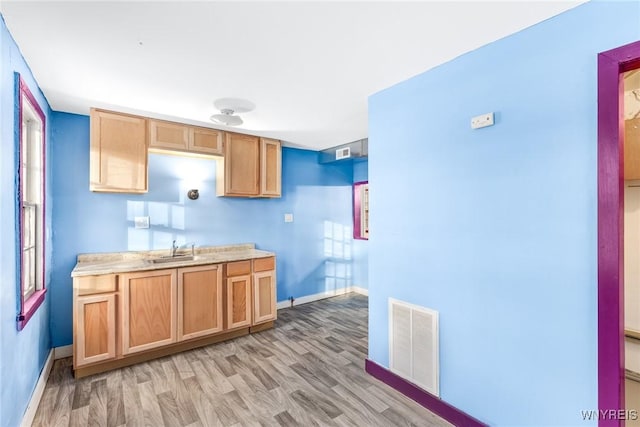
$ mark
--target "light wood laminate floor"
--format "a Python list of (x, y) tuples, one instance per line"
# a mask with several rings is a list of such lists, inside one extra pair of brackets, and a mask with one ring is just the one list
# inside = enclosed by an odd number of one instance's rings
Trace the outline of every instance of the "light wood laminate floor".
[(279, 311), (275, 329), (109, 372), (75, 380), (72, 375), (71, 358), (56, 360), (34, 420), (36, 426), (303, 426), (449, 426), (446, 422), (409, 399), (364, 372), (364, 361), (367, 355), (368, 337), (367, 330), (368, 302), (366, 297), (354, 293)]

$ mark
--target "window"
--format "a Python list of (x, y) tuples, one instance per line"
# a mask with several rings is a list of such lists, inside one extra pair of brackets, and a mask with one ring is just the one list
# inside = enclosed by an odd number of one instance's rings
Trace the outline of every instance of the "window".
[(19, 225), (18, 242), (20, 267), (19, 271), (20, 295), (20, 312), (17, 318), (18, 331), (22, 329), (44, 300), (45, 288), (44, 271), (45, 249), (44, 245), (45, 203), (45, 116), (32, 94), (20, 76), (16, 72), (16, 79), (18, 99), (17, 126), (18, 131), (17, 141), (19, 164), (18, 162), (17, 209)]
[(368, 181), (364, 181), (362, 182), (358, 182), (353, 185), (353, 198), (354, 220), (354, 226), (353, 231), (355, 239), (359, 239), (368, 240), (369, 236), (369, 188)]

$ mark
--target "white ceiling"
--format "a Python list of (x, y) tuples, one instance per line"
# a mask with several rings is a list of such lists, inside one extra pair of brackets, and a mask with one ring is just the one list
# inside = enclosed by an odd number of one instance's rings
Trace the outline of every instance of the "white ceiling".
[(245, 98), (256, 104), (256, 110), (241, 115), (245, 122), (237, 131), (282, 139), (288, 146), (322, 149), (367, 137), (367, 96), (472, 50), (572, 8), (585, 1), (514, 1), (346, 2), (267, 1), (249, 2), (112, 1), (106, 2), (0, 1), (0, 10), (9, 29), (54, 110), (84, 114), (93, 106), (212, 127), (209, 117), (218, 111), (212, 106), (215, 99), (224, 97)]

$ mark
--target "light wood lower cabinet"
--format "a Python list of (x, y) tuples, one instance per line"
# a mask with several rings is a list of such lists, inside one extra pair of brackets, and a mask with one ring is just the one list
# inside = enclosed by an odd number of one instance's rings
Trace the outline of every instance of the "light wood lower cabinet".
[(122, 293), (122, 354), (128, 354), (151, 349), (176, 342), (177, 294), (177, 269), (169, 269), (121, 275)]
[(276, 278), (274, 257), (207, 265), (117, 274), (75, 277), (73, 281), (74, 333), (74, 368), (80, 377), (170, 354), (187, 349), (241, 336), (274, 326), (268, 322), (276, 319)]
[(178, 269), (178, 337), (178, 341), (214, 334), (223, 330), (222, 277), (222, 267), (217, 265), (202, 266)]
[(79, 366), (115, 358), (116, 354), (116, 294), (102, 294), (101, 295), (77, 296), (75, 304), (75, 323), (76, 333), (75, 364)]
[(266, 258), (258, 258), (253, 261), (253, 325), (275, 320), (277, 316), (276, 305), (276, 288), (275, 257), (268, 257)]

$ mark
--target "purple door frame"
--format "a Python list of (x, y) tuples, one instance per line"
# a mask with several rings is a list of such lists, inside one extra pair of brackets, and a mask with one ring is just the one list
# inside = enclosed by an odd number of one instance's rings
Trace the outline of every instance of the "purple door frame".
[[(624, 133), (622, 85), (621, 73), (640, 67), (640, 41), (598, 54), (598, 406), (600, 410), (621, 409), (625, 407), (624, 355), (624, 291), (623, 210), (624, 204), (623, 151), (623, 137)], [(598, 422), (600, 427), (619, 427), (624, 425), (624, 420), (602, 419)]]

